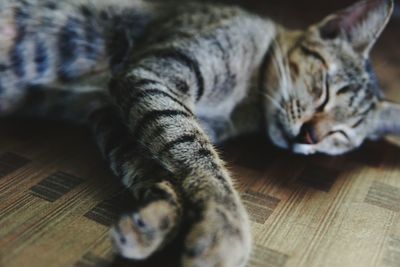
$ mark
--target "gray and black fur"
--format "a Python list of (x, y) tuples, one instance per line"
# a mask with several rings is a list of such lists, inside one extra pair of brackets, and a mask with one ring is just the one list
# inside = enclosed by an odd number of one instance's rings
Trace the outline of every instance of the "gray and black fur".
[[(90, 125), (102, 154), (114, 173), (142, 204), (135, 211), (124, 215), (112, 230), (113, 242), (119, 253), (128, 258), (145, 259), (174, 239), (183, 224), (189, 224), (182, 254), (182, 266), (187, 267), (244, 267), (251, 251), (251, 236), (248, 218), (230, 176), (213, 145), (241, 134), (265, 131), (277, 145), (302, 153), (324, 152), (331, 154), (343, 153), (360, 145), (363, 140), (400, 130), (380, 123), (380, 118), (388, 114), (394, 117), (400, 109), (394, 104), (383, 101), (370, 67), (367, 53), (386, 23), (392, 8), (392, 1), (367, 0), (329, 18), (303, 32), (291, 32), (270, 21), (236, 7), (212, 4), (188, 3), (175, 6), (134, 0), (121, 0), (116, 3), (104, 0), (75, 0), (62, 2), (47, 0), (0, 0), (0, 113), (73, 120)], [(363, 30), (360, 21), (378, 29), (373, 34), (362, 36)], [(350, 104), (347, 110), (342, 107), (347, 100)], [(353, 129), (369, 129), (362, 134)], [(349, 123), (353, 131), (347, 132)], [(358, 41), (353, 30), (360, 36)]]

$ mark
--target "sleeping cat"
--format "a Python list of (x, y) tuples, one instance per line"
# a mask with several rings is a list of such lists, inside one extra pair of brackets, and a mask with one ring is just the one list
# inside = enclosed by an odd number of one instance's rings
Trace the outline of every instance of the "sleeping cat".
[(122, 256), (133, 259), (145, 259), (168, 244), (181, 231), (185, 231), (182, 267), (245, 267), (251, 250), (251, 237), (248, 217), (232, 182), (231, 177), (212, 144), (247, 133), (260, 132), (278, 146), (297, 153), (310, 154), (319, 152), (334, 155), (341, 154), (359, 147), (365, 139), (374, 139), (400, 132), (400, 105), (384, 100), (369, 60), (370, 50), (388, 22), (393, 9), (392, 0), (365, 0), (332, 15), (303, 31), (291, 31), (271, 21), (235, 7), (216, 4), (186, 3), (175, 6), (131, 0), (108, 1), (104, 0), (0, 0), (0, 112), (5, 115), (20, 115), (72, 120), (90, 125), (100, 149), (114, 173), (138, 200), (137, 210), (124, 214), (112, 230), (112, 238), (115, 248)]

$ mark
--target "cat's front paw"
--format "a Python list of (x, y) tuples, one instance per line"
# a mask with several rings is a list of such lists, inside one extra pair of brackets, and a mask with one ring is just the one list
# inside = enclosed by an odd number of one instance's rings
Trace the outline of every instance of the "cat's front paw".
[(199, 222), (194, 224), (186, 238), (185, 243), (185, 250), (183, 254), (182, 263), (182, 267), (244, 267), (248, 260), (251, 250), (251, 233), (247, 217), (244, 211), (240, 213), (230, 211), (227, 207), (213, 204), (207, 207)]
[(176, 206), (165, 200), (158, 200), (147, 205), (139, 209), (138, 211), (122, 216), (119, 222), (112, 228), (111, 233), (114, 247), (120, 255), (126, 258), (139, 260), (147, 258), (160, 249), (170, 237), (174, 232), (178, 226), (179, 216)]

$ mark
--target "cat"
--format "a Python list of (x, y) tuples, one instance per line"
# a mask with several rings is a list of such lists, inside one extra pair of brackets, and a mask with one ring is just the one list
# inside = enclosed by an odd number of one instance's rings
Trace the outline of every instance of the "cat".
[(126, 258), (142, 260), (161, 250), (183, 230), (185, 236), (181, 262), (183, 267), (245, 267), (251, 252), (250, 222), (230, 175), (213, 145), (243, 134), (259, 132), (279, 147), (303, 154), (323, 153), (337, 155), (356, 149), (367, 139), (375, 139), (400, 132), (400, 105), (384, 100), (369, 58), (371, 49), (388, 22), (393, 10), (393, 0), (364, 0), (332, 15), (302, 31), (291, 31), (272, 21), (236, 7), (221, 4), (183, 3), (172, 5), (134, 0), (76, 0), (66, 1), (44, 0), (0, 0), (0, 110), (3, 116), (16, 115), (72, 120), (90, 125), (100, 150), (113, 172), (138, 200), (137, 209), (123, 215), (112, 229), (112, 241), (117, 251)]

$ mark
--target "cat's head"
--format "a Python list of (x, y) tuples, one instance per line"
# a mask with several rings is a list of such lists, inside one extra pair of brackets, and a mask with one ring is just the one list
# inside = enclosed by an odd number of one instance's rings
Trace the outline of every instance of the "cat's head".
[(284, 32), (278, 36), (267, 57), (264, 84), (267, 118), (267, 129), (270, 137), (276, 145), (304, 154), (312, 154), (318, 152), (335, 155), (344, 153), (360, 146), (365, 139), (378, 138), (387, 134), (400, 133), (400, 105), (384, 101), (369, 58), (371, 48), (385, 27), (393, 10), (393, 0), (367, 0), (359, 2), (348, 8), (329, 16), (319, 23), (310, 27), (304, 32)]

